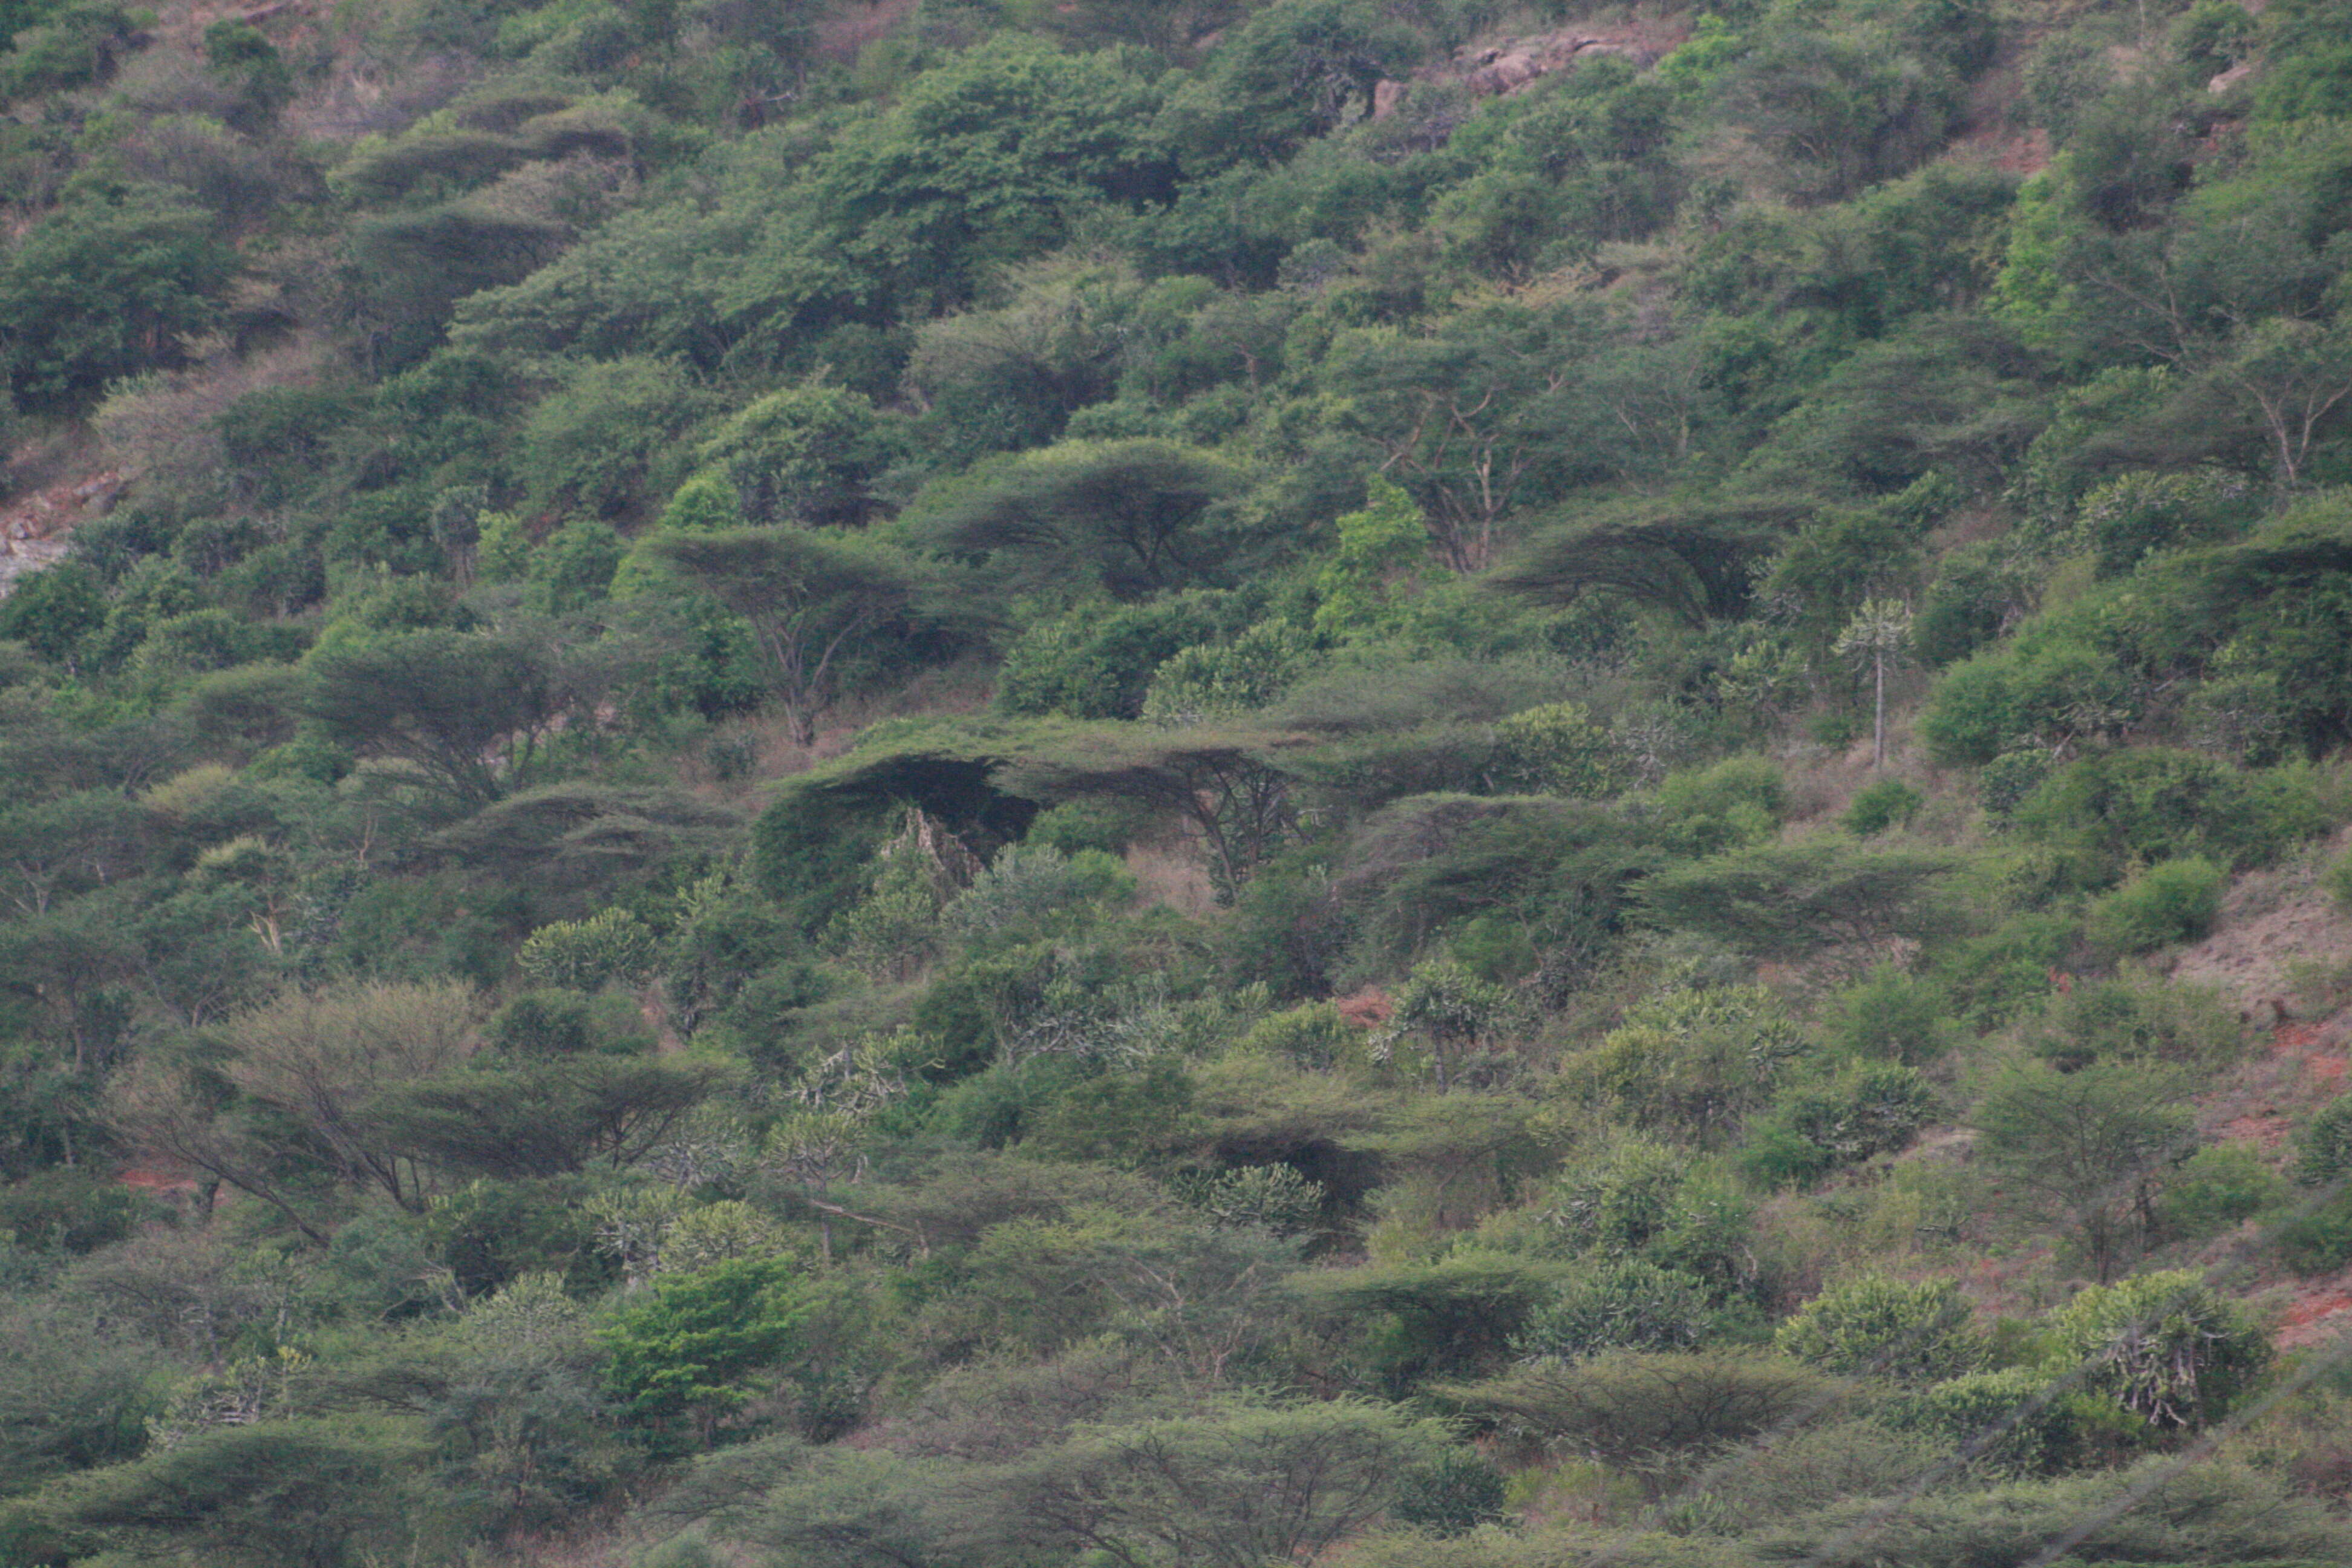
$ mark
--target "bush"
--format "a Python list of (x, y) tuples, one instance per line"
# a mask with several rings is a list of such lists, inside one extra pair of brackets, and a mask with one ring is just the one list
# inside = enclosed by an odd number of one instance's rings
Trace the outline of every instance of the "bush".
[(1974, 1370), (1984, 1357), (1984, 1344), (1972, 1330), (1970, 1306), (1950, 1280), (1906, 1281), (1874, 1274), (1823, 1291), (1784, 1321), (1775, 1334), (1775, 1347), (1782, 1353), (1832, 1373), (1885, 1377), (1915, 1384), (1943, 1382)]
[(654, 933), (631, 911), (614, 906), (581, 921), (555, 922), (535, 931), (522, 944), (517, 960), (524, 973), (541, 984), (592, 991), (612, 983), (626, 987), (642, 984), (656, 961), (656, 946)]
[(1243, 1037), (1236, 1047), (1241, 1052), (1265, 1055), (1309, 1071), (1328, 1070), (1363, 1052), (1366, 1031), (1349, 1023), (1333, 1003), (1308, 1003), (1260, 1019)]
[(1492, 1463), (1474, 1452), (1457, 1449), (1446, 1452), (1434, 1460), (1409, 1468), (1400, 1478), (1396, 1500), (1390, 1512), (1395, 1521), (1443, 1537), (1460, 1535), (1502, 1518), (1506, 1494), (1506, 1479)]
[(562, 1056), (589, 1053), (635, 1055), (650, 1050), (656, 1042), (635, 1005), (625, 995), (595, 995), (566, 988), (544, 988), (518, 994), (490, 1018), (488, 1037), (501, 1051), (519, 1056)]
[(2352, 1190), (2339, 1192), (2281, 1223), (2272, 1237), (2282, 1260), (2297, 1274), (2307, 1277), (2333, 1273), (2352, 1262)]
[(1812, 1182), (1834, 1170), (1906, 1147), (1932, 1112), (1934, 1098), (1925, 1079), (1913, 1068), (1895, 1064), (1856, 1064), (1827, 1082), (1800, 1086), (1785, 1093), (1751, 1131), (1739, 1158), (1743, 1175), (1766, 1187)]
[(1018, 941), (1066, 931), (1073, 921), (1088, 921), (1097, 910), (1115, 906), (1133, 899), (1136, 881), (1118, 859), (1100, 849), (1083, 849), (1070, 856), (1052, 847), (1008, 846), (941, 914), (942, 925), (951, 933), (966, 941)]
[(1538, 1363), (1491, 1382), (1442, 1391), (1474, 1415), (1499, 1421), (1605, 1464), (1638, 1470), (1655, 1484), (1666, 1485), (1677, 1462), (1736, 1444), (1831, 1405), (1844, 1389), (1837, 1379), (1784, 1358), (1748, 1352), (1654, 1352), (1618, 1351), (1576, 1363)]
[(1979, 1468), (2014, 1476), (2050, 1474), (2072, 1467), (2084, 1455), (2101, 1425), (2095, 1402), (2031, 1368), (2012, 1368), (1966, 1373), (1891, 1402), (1883, 1415), (1896, 1429), (1933, 1436), (1960, 1448)]
[(2005, 752), (1985, 763), (1979, 775), (1979, 801), (1988, 815), (1999, 821), (2011, 820), (2021, 806), (2047, 780), (2055, 764), (2048, 752), (2038, 750)]
[(1666, 1351), (1695, 1348), (1704, 1341), (1716, 1316), (1706, 1282), (1686, 1273), (1632, 1258), (1601, 1265), (1566, 1285), (1555, 1298), (1532, 1309), (1511, 1345), (1516, 1354), (1529, 1359), (1580, 1360), (1610, 1350)]
[(2331, 818), (2312, 775), (2305, 766), (2244, 771), (2192, 752), (2139, 746), (2086, 758), (2056, 773), (2019, 806), (2015, 822), (2026, 835), (2058, 850), (2070, 875), (2088, 888), (2105, 884), (2133, 861), (2200, 853), (2239, 871), (2269, 864), (2297, 842), (2328, 830)]
[(1858, 791), (1841, 820), (1845, 828), (1858, 837), (1868, 837), (1907, 824), (1925, 803), (1925, 795), (1897, 779), (1882, 779)]
[(2113, 954), (2139, 954), (2173, 943), (2201, 940), (2217, 921), (2227, 883), (2226, 872), (2201, 856), (2154, 865), (2132, 882), (2095, 900), (2086, 916), (2085, 933), (2095, 945)]
[(2200, 1069), (2221, 1069), (2235, 1064), (2242, 1056), (2247, 1039), (2246, 1026), (2213, 989), (2128, 975), (2114, 981), (2080, 984), (2060, 997), (2025, 1031), (2025, 1039), (2036, 1055), (2068, 1072), (2101, 1060), (2158, 1061)]
[(1667, 841), (1684, 853), (1704, 856), (1759, 842), (1776, 831), (1786, 814), (1786, 786), (1781, 769), (1761, 757), (1735, 757), (1705, 769), (1670, 773), (1658, 786), (1652, 803)]
[(2158, 1220), (2167, 1234), (2189, 1240), (2202, 1240), (2221, 1234), (2279, 1204), (2288, 1191), (2288, 1184), (2264, 1162), (2258, 1151), (2245, 1144), (2219, 1144), (2200, 1151), (2183, 1163), (2167, 1184), (2158, 1205)]
[(2068, 964), (2080, 932), (2076, 922), (2053, 914), (2028, 913), (2012, 917), (1990, 932), (1956, 943), (1945, 952), (1937, 965), (1937, 977), (1948, 987), (1955, 1014), (1980, 1030), (1997, 1027), (2049, 995), (2053, 988), (2052, 970)]
[(2053, 1355), (2083, 1369), (2082, 1387), (2106, 1395), (2151, 1426), (2203, 1426), (2224, 1415), (2233, 1399), (2251, 1386), (2270, 1362), (2269, 1339), (2240, 1304), (2219, 1294), (2193, 1269), (2145, 1274), (2110, 1286), (2088, 1286), (2048, 1320)]
[(129, 1237), (148, 1205), (137, 1190), (97, 1176), (82, 1167), (64, 1167), (37, 1173), (0, 1187), (0, 1233), (26, 1250), (58, 1249), (70, 1254), (85, 1254)]
[(1826, 1007), (1822, 1027), (1825, 1042), (1832, 1055), (1916, 1067), (1942, 1056), (1953, 1044), (1949, 992), (1933, 980), (1907, 975), (1892, 963), (1875, 965), (1862, 981), (1835, 994)]
[(2352, 912), (2352, 856), (2347, 856), (2332, 863), (2321, 878), (2322, 885), (2340, 907), (2347, 912)]
[(2352, 1094), (2347, 1094), (2322, 1109), (2297, 1134), (2298, 1159), (2295, 1170), (2295, 1182), (2307, 1186), (2321, 1186), (2352, 1173)]

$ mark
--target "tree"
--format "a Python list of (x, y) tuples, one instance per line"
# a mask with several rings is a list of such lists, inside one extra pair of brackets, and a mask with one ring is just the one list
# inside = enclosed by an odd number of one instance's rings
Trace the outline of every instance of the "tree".
[(1308, 141), (1336, 129), (1358, 105), (1368, 110), (1380, 80), (1402, 78), (1420, 54), (1420, 43), (1409, 27), (1360, 0), (1286, 0), (1258, 10), (1217, 49), (1211, 68), (1171, 101), (1165, 123), (1170, 140), (1182, 152), (1187, 168), (1209, 173), (1243, 161), (1278, 163)]
[(866, 522), (876, 507), (872, 486), (900, 451), (900, 445), (869, 400), (854, 392), (814, 380), (758, 398), (730, 417), (698, 451), (706, 471), (734, 486), (743, 520), (761, 524), (793, 522), (813, 525), (852, 525)]
[(2352, 393), (2352, 331), (2296, 320), (2273, 317), (2246, 333), (2214, 374), (2254, 404), (2270, 444), (2278, 489), (2284, 495), (2295, 490), (2323, 424)]
[(42, 658), (71, 670), (81, 642), (106, 622), (108, 605), (97, 574), (82, 563), (69, 560), (18, 578), (5, 599), (0, 599), (0, 638), (20, 642)]
[(117, 790), (89, 790), (0, 812), (0, 882), (10, 902), (25, 916), (43, 916), (58, 894), (72, 895), (139, 872), (149, 827), (146, 814)]
[(18, 404), (35, 410), (67, 410), (91, 403), (110, 381), (142, 371), (184, 363), (185, 341), (212, 329), (220, 319), (219, 299), (238, 268), (235, 253), (213, 236), (210, 215), (145, 187), (133, 187), (114, 199), (89, 198), (56, 210), (30, 231), (0, 266), (0, 350)]
[(586, 1054), (551, 1060), (473, 1064), (387, 1089), (371, 1097), (355, 1118), (369, 1137), (414, 1162), (461, 1176), (513, 1179), (553, 1176), (581, 1170), (601, 1158), (618, 1170), (644, 1161), (708, 1095), (723, 1075), (713, 1066)]
[(1598, 468), (1580, 471), (1577, 460), (1601, 447), (1605, 412), (1577, 379), (1600, 334), (1580, 295), (1540, 304), (1496, 303), (1453, 314), (1427, 334), (1403, 337), (1388, 329), (1366, 329), (1335, 343), (1329, 374), (1351, 395), (1348, 419), (1383, 452), (1382, 474), (1413, 493), (1427, 513), (1432, 539), (1446, 566), (1464, 573), (1482, 571), (1493, 559), (1500, 526), (1530, 495), (1555, 494), (1575, 479), (1601, 477)]
[(1929, 935), (1943, 922), (1933, 896), (1937, 881), (1958, 868), (1954, 858), (1943, 853), (1864, 850), (1829, 838), (1745, 849), (1661, 871), (1643, 882), (1633, 895), (1657, 922), (1668, 929), (1703, 932), (1763, 957), (1797, 957), (1835, 944), (1868, 944), (1892, 937)]
[(866, 645), (908, 627), (927, 578), (917, 562), (877, 538), (787, 528), (748, 528), (694, 533), (661, 532), (646, 539), (642, 549), (701, 588), (751, 626), (772, 685), (800, 745), (814, 743), (818, 721), (838, 699), (839, 664)]
[(1402, 1037), (1417, 1037), (1429, 1044), (1438, 1093), (1447, 1093), (1457, 1053), (1485, 1045), (1512, 1016), (1514, 999), (1507, 988), (1480, 979), (1451, 959), (1430, 959), (1419, 963), (1394, 993), (1395, 1010), (1384, 1036), (1387, 1044)]
[(1202, 1414), (1097, 1429), (1072, 1441), (1040, 1450), (986, 1479), (987, 1531), (1001, 1551), (1097, 1552), (1126, 1568), (1173, 1562), (1223, 1568), (1309, 1563), (1388, 1510), (1407, 1471), (1435, 1461), (1454, 1447), (1442, 1424), (1412, 1419), (1388, 1407), (1349, 1399), (1269, 1406), (1227, 1398)]
[(1146, 804), (1176, 813), (1200, 834), (1222, 888), (1236, 890), (1296, 827), (1289, 777), (1274, 761), (1282, 752), (1309, 743), (1311, 737), (1287, 732), (1202, 728), (1154, 733), (1108, 727), (1076, 730), (1002, 769), (1003, 787), (1030, 798), (1056, 801), (1106, 795)]
[(466, 806), (478, 808), (497, 801), (525, 773), (561, 704), (544, 657), (511, 637), (420, 629), (323, 647), (310, 658), (306, 710), (331, 739), (362, 753), (392, 758), (414, 768), (419, 783)]
[(1874, 768), (1883, 771), (1885, 759), (1885, 687), (1887, 671), (1908, 644), (1912, 619), (1908, 607), (1894, 600), (1865, 599), (1836, 639), (1832, 652), (1867, 663), (1874, 677)]
[(1506, 563), (1494, 580), (1501, 591), (1540, 603), (1568, 605), (1591, 594), (1606, 594), (1656, 606), (1697, 627), (1738, 615), (1753, 588), (1751, 564), (1769, 553), (1780, 533), (1817, 512), (1817, 501), (1795, 495), (1704, 496), (1620, 502), (1575, 510), (1537, 533)]
[(475, 1048), (475, 999), (469, 988), (445, 981), (435, 984), (364, 984), (311, 994), (291, 994), (226, 1021), (220, 1033), (232, 1053), (225, 1075), (253, 1102), (288, 1119), (348, 1182), (378, 1187), (404, 1208), (421, 1212), (426, 1196), (413, 1161), (374, 1124), (368, 1111), (376, 1095), (453, 1068)]
[(442, 1526), (419, 1498), (405, 1494), (401, 1476), (416, 1456), (413, 1434), (345, 1417), (283, 1420), (211, 1427), (131, 1463), (79, 1477), (40, 1497), (34, 1516), (68, 1540), (118, 1545), (130, 1559), (198, 1561), (228, 1568), (349, 1568), (423, 1549)]
[(722, 1417), (749, 1402), (752, 1376), (784, 1361), (794, 1346), (806, 1309), (793, 1265), (783, 1258), (730, 1261), (698, 1271), (667, 1276), (654, 1282), (652, 1299), (624, 1309), (603, 1335), (606, 1384), (632, 1415), (663, 1429), (688, 1423), (698, 1447), (712, 1447)]
[(1660, 1352), (1617, 1351), (1573, 1363), (1538, 1363), (1491, 1382), (1439, 1388), (1437, 1394), (1476, 1417), (1507, 1425), (1637, 1474), (1653, 1489), (1664, 1489), (1678, 1468), (1723, 1445), (1740, 1443), (1832, 1405), (1848, 1390), (1841, 1381), (1794, 1362), (1746, 1351)]
[(849, 285), (862, 293), (877, 287), (921, 315), (963, 301), (972, 279), (987, 268), (1045, 251), (1064, 242), (1079, 213), (1111, 204), (1130, 205), (1165, 195), (1170, 173), (1150, 127), (1160, 91), (1118, 53), (1073, 54), (1018, 34), (998, 36), (913, 79), (887, 112), (852, 125), (810, 163), (803, 190), (827, 243), (824, 263), (843, 256), (865, 277)]
[(1217, 580), (1230, 574), (1229, 547), (1211, 538), (1204, 524), (1213, 504), (1241, 490), (1246, 477), (1237, 467), (1209, 453), (1160, 439), (1070, 442), (984, 465), (917, 509), (911, 523), (934, 548), (959, 554), (987, 557), (996, 572), (1016, 582), (1066, 587), (1074, 565), (1094, 576), (1116, 598), (1131, 601), (1161, 590)]
[(2108, 1281), (2131, 1239), (2151, 1229), (2159, 1173), (2191, 1147), (2194, 1115), (2189, 1100), (2191, 1087), (2182, 1073), (2142, 1061), (2092, 1066), (2066, 1074), (2038, 1063), (2014, 1065), (1997, 1079), (1971, 1118), (1980, 1133), (1979, 1157), (2022, 1190), (2028, 1210), (2063, 1220), (2076, 1228), (2099, 1283)]

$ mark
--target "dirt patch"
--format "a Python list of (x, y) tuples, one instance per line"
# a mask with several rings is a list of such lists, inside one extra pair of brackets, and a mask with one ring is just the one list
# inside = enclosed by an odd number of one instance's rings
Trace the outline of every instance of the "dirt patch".
[(915, 0), (876, 0), (873, 4), (851, 5), (831, 13), (818, 25), (814, 53), (818, 59), (845, 65), (853, 64), (866, 47), (886, 36), (915, 10)]
[(2301, 1348), (2333, 1342), (2352, 1328), (2352, 1279), (2341, 1274), (2294, 1288), (2287, 1300), (2273, 1338), (2281, 1349)]
[(2292, 1021), (2290, 970), (2296, 963), (2341, 957), (2352, 951), (2352, 921), (2327, 894), (2314, 884), (2307, 868), (2290, 867), (2238, 879), (2224, 902), (2221, 919), (2212, 936), (2182, 951), (2170, 972), (2175, 980), (2215, 986), (2234, 1006), (2286, 1023)]
[(2221, 1142), (2252, 1145), (2266, 1151), (2277, 1151), (2289, 1141), (2292, 1130), (2291, 1118), (2273, 1110), (2237, 1117), (2222, 1124), (2219, 1130)]
[(1163, 843), (1139, 842), (1129, 847), (1124, 858), (1127, 868), (1136, 879), (1140, 898), (1147, 905), (1165, 905), (1191, 918), (1206, 918), (1217, 910), (1217, 900), (1202, 855), (1190, 843), (1178, 839)]
[(199, 1184), (193, 1177), (142, 1167), (124, 1167), (117, 1172), (115, 1178), (119, 1184), (158, 1196), (173, 1196), (194, 1193)]

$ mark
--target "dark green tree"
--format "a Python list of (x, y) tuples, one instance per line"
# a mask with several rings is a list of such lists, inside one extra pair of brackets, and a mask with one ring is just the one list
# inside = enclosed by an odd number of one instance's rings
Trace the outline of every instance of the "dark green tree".
[(0, 266), (0, 348), (18, 405), (31, 410), (63, 411), (85, 406), (111, 379), (184, 362), (186, 339), (215, 328), (222, 317), (220, 297), (238, 268), (236, 255), (214, 235), (210, 215), (152, 188), (133, 187), (112, 198), (89, 198), (58, 209), (27, 233)]

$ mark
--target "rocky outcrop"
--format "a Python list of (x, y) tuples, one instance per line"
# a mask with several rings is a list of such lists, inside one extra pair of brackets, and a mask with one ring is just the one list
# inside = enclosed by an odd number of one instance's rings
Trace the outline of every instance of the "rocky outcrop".
[(1477, 97), (1509, 96), (1546, 78), (1574, 68), (1580, 61), (1606, 56), (1622, 57), (1646, 68), (1682, 41), (1682, 36), (1638, 27), (1613, 30), (1572, 29), (1517, 39), (1500, 45), (1467, 46), (1450, 59), (1414, 71), (1411, 83), (1385, 80), (1375, 87), (1372, 113), (1374, 119), (1386, 119), (1399, 110), (1414, 82), (1457, 81)]

